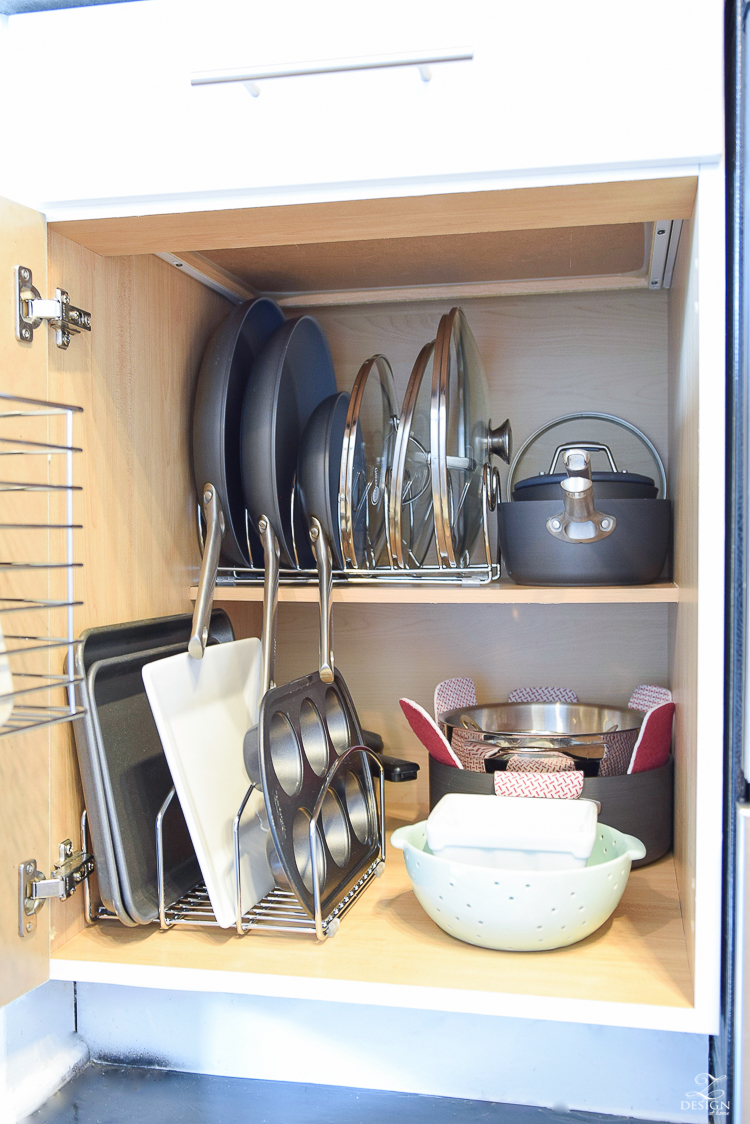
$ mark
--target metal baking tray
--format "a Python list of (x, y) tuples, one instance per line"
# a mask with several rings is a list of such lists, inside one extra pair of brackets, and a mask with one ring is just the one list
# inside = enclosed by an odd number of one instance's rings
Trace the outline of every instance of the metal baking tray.
[[(99, 735), (94, 721), (88, 684), (88, 674), (95, 662), (175, 645), (176, 650), (186, 650), (191, 631), (192, 617), (185, 614), (93, 628), (85, 631), (76, 650), (75, 671), (82, 681), (76, 685), (76, 703), (85, 709), (85, 717), (75, 723), (76, 742), (93, 849), (97, 862), (97, 876), (101, 901), (106, 910), (116, 915), (125, 925), (132, 926), (137, 923), (127, 910), (123, 899), (102, 771)], [(224, 642), (235, 639), (231, 623), (224, 610), (216, 609), (212, 613), (209, 630), (209, 642)]]

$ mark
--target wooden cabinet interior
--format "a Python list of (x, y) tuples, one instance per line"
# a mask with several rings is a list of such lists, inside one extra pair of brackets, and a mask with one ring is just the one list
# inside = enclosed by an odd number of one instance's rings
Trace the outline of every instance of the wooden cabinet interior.
[[(335, 611), (335, 651), (365, 725), (382, 732), (390, 752), (420, 760), (423, 767), (418, 785), (389, 786), (392, 814), (400, 823), (417, 818), (427, 807), (426, 757), (401, 719), (396, 700), (406, 694), (430, 709), (437, 681), (455, 674), (474, 676), (481, 697), (504, 696), (513, 686), (553, 683), (573, 687), (586, 699), (624, 704), (638, 683), (670, 684), (678, 701), (675, 858), (635, 874), (613, 923), (584, 943), (520, 967), (524, 954), (493, 954), (456, 943), (407, 909), (400, 856), (391, 855), (392, 874), (349, 917), (337, 941), (317, 952), (275, 938), (251, 936), (227, 949), (227, 934), (84, 929), (80, 896), (54, 907), (53, 955), (67, 964), (95, 960), (344, 978), (351, 957), (373, 961), (362, 979), (407, 984), (409, 957), (430, 949), (420, 979), (433, 988), (455, 967), (464, 987), (478, 991), (514, 990), (498, 965), (518, 961), (520, 991), (571, 998), (594, 962), (601, 986), (591, 998), (683, 1008), (692, 1004), (698, 776), (709, 746), (699, 745), (697, 664), (698, 452), (697, 323), (692, 223), (685, 222), (672, 292), (610, 291), (487, 298), (464, 304), (490, 377), (493, 421), (510, 416), (518, 441), (549, 418), (574, 410), (605, 410), (631, 419), (654, 440), (667, 464), (675, 510), (675, 584), (644, 591), (614, 591), (597, 604), (555, 592), (526, 600), (521, 592), (504, 604), (472, 603), (472, 591), (431, 591), (410, 607), (366, 591)], [(375, 237), (392, 239), (389, 261), (417, 250), (421, 236), (650, 221), (665, 215), (690, 219), (695, 191), (694, 178), (552, 189), (537, 206), (527, 190), (463, 196), (463, 220), (456, 219), (455, 197), (375, 201), (370, 207), (349, 203), (271, 209), (252, 211), (54, 224), (49, 233), (49, 276), (93, 313), (94, 331), (65, 352), (50, 348), (51, 393), (83, 404), (84, 607), (78, 612), (77, 628), (191, 609), (189, 594), (199, 566), (189, 442), (193, 389), (206, 338), (230, 307), (225, 300), (152, 255), (154, 251), (242, 249), (242, 259), (252, 263), (254, 247), (310, 245), (315, 270), (323, 259), (313, 247)], [(361, 362), (378, 350), (390, 357), (401, 392), (421, 344), (433, 337), (440, 314), (456, 302), (445, 300), (312, 308), (330, 338), (339, 384), (348, 389)], [(280, 607), (277, 674), (281, 682), (317, 665), (317, 611), (306, 591)], [(58, 727), (52, 736), (52, 844), (77, 834), (81, 807), (72, 732)], [(259, 634), (260, 606), (229, 590), (225, 602), (239, 635)], [(403, 936), (401, 966), (390, 972), (389, 957)], [(398, 911), (384, 922), (385, 901)], [(409, 275), (419, 278), (419, 252)]]

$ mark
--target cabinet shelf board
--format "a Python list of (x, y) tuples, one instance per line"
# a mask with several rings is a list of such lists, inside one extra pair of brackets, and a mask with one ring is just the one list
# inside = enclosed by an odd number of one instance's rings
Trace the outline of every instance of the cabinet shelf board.
[(421, 909), (411, 889), (401, 854), (390, 850), (383, 877), (375, 881), (347, 917), (336, 937), (321, 944), (308, 937), (252, 933), (240, 939), (231, 930), (179, 929), (164, 933), (152, 926), (128, 930), (115, 922), (104, 922), (83, 931), (52, 955), (52, 978), (187, 990), (204, 990), (298, 998), (676, 1030), (699, 1030), (700, 1014), (692, 1007), (692, 986), (672, 856), (632, 873), (624, 897), (610, 920), (589, 938), (567, 948), (541, 953), (506, 953), (477, 948), (453, 939), (438, 928)]
[(499, 190), (298, 204), (175, 213), (64, 220), (50, 223), (51, 229), (103, 256), (248, 248), (424, 237), (607, 224), (652, 222), (660, 216), (688, 219), (693, 213), (698, 179), (692, 175), (659, 179), (513, 188)]
[[(679, 602), (679, 587), (673, 583), (661, 583), (643, 586), (538, 587), (517, 585), (507, 580), (497, 583), (478, 585), (395, 584), (333, 586), (333, 602), (355, 604), (617, 604), (674, 603)], [(217, 604), (229, 602), (260, 602), (263, 598), (263, 587), (258, 585), (226, 586), (218, 585), (213, 598)], [(282, 585), (279, 589), (279, 600), (288, 603), (318, 603), (318, 588), (316, 584), (294, 586)], [(190, 597), (194, 602), (198, 587), (190, 587)]]

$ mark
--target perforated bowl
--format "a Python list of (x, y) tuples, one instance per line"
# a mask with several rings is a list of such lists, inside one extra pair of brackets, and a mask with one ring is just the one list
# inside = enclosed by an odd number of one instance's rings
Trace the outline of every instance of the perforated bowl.
[(560, 871), (533, 871), (501, 870), (448, 861), (430, 852), (425, 838), (426, 821), (397, 829), (390, 838), (394, 847), (403, 850), (407, 871), (416, 897), (429, 917), (448, 934), (468, 943), (492, 949), (511, 951), (542, 951), (570, 945), (594, 933), (610, 916), (622, 897), (633, 861), (645, 857), (645, 847), (635, 838), (600, 823), (594, 848), (586, 867)]

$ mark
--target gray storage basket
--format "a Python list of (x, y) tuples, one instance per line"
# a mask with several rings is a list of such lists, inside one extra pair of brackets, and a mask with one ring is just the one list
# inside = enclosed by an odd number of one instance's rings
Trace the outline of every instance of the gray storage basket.
[[(644, 772), (606, 777), (584, 778), (582, 796), (599, 801), (602, 807), (599, 818), (602, 823), (638, 838), (646, 848), (646, 858), (633, 863), (634, 868), (654, 862), (668, 852), (672, 846), (673, 824), (673, 783), (674, 761), (672, 756), (663, 767)], [(494, 794), (493, 774), (464, 770), (444, 765), (429, 757), (430, 809), (448, 792)]]

